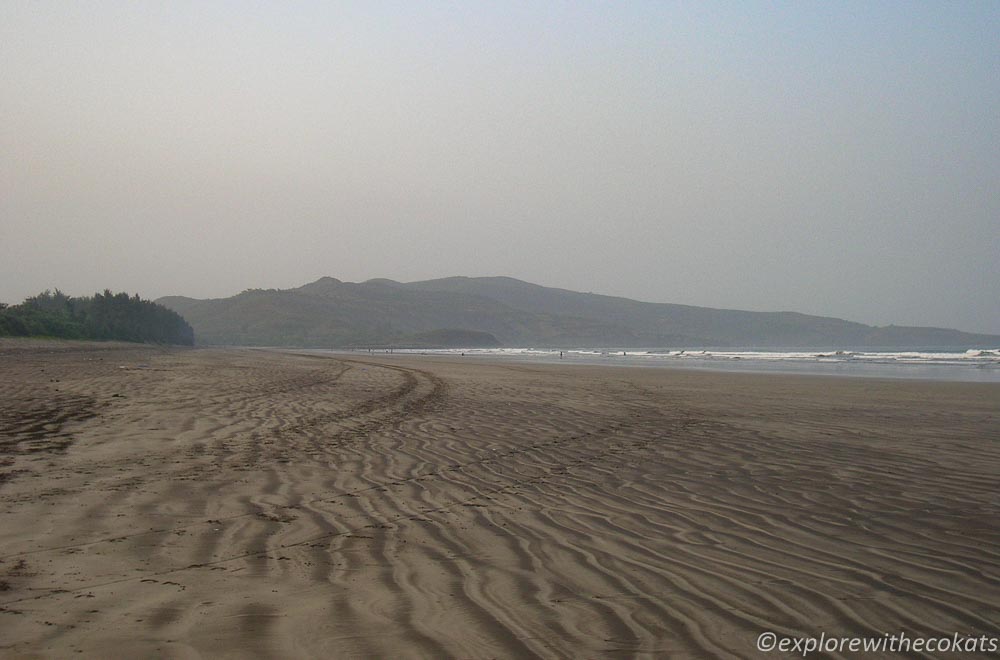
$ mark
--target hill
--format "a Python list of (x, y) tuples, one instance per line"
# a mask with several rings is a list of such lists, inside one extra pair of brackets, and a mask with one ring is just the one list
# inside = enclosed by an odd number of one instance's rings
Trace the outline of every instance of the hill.
[(624, 298), (546, 287), (506, 277), (471, 278), (459, 277), (404, 283), (380, 278), (356, 284), (326, 277), (300, 287), (286, 290), (248, 290), (230, 298), (202, 300), (176, 296), (161, 298), (157, 302), (180, 313), (195, 327), (200, 343), (213, 344), (294, 346), (449, 345), (468, 340), (460, 331), (487, 333), (506, 346), (702, 347), (707, 346), (803, 347), (990, 347), (1000, 345), (1000, 336), (971, 334), (948, 329), (893, 326), (879, 328), (841, 319), (788, 312), (755, 312), (637, 301)]

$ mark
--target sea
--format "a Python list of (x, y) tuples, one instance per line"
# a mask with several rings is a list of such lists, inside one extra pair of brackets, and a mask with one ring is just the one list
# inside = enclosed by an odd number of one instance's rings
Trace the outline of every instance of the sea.
[(965, 349), (915, 348), (910, 350), (865, 348), (861, 349), (839, 348), (794, 349), (722, 348), (686, 349), (660, 348), (584, 348), (558, 349), (525, 347), (515, 348), (421, 349), (393, 349), (393, 354), (460, 356), (489, 360), (544, 363), (656, 367), (741, 372), (808, 374), (837, 376), (971, 382), (1000, 383), (1000, 348)]

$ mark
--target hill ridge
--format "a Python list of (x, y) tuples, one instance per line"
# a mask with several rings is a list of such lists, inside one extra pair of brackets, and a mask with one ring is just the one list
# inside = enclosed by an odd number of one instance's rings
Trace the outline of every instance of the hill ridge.
[(621, 297), (547, 287), (507, 276), (481, 277), (455, 276), (407, 283), (378, 277), (357, 284), (327, 276), (291, 289), (249, 289), (228, 298), (202, 300), (180, 296), (166, 296), (156, 301), (182, 314), (193, 325), (201, 343), (247, 345), (324, 346), (386, 345), (418, 337), (464, 337), (469, 332), (488, 333), (506, 346), (571, 347), (779, 347), (842, 348), (865, 347), (959, 347), (976, 348), (1000, 346), (1000, 336), (962, 332), (954, 329), (892, 325), (879, 327), (828, 316), (816, 316), (793, 311), (763, 312), (647, 302)]

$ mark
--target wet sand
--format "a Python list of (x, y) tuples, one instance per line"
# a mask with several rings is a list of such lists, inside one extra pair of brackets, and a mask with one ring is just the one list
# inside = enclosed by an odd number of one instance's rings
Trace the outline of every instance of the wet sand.
[(476, 362), (467, 358), (313, 356), (258, 350), (162, 349), (130, 346), (0, 340), (0, 657), (748, 657), (765, 629), (788, 635), (997, 634), (1000, 615), (1000, 385)]

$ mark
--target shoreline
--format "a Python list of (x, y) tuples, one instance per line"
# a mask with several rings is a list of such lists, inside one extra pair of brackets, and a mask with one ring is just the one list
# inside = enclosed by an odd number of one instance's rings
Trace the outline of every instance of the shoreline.
[(881, 379), (898, 381), (961, 382), (989, 384), (1000, 384), (1000, 367), (994, 366), (939, 364), (888, 364), (875, 362), (833, 363), (790, 360), (720, 359), (685, 358), (681, 360), (637, 359), (624, 359), (616, 354), (605, 357), (589, 356), (568, 356), (564, 358), (548, 355), (484, 354), (470, 350), (464, 355), (459, 352), (441, 352), (409, 350), (392, 353), (385, 352), (371, 353), (342, 349), (309, 349), (269, 347), (262, 350), (321, 355), (337, 355), (383, 357), (455, 358), (471, 361), (476, 360), (485, 365), (504, 362), (516, 364), (543, 364), (555, 366), (587, 366), (687, 370), (701, 372), (830, 377), (837, 378)]
[(1000, 389), (992, 384), (567, 365), (419, 356), (318, 355), (259, 349), (49, 346), (6, 351), (0, 342), (0, 398), (4, 403), (0, 461), (0, 654), (51, 656), (122, 654), (166, 657), (307, 656), (416, 657), (753, 656), (757, 635), (768, 630), (784, 635), (989, 634), (1000, 626), (1000, 574), (997, 479), (1000, 469)]

